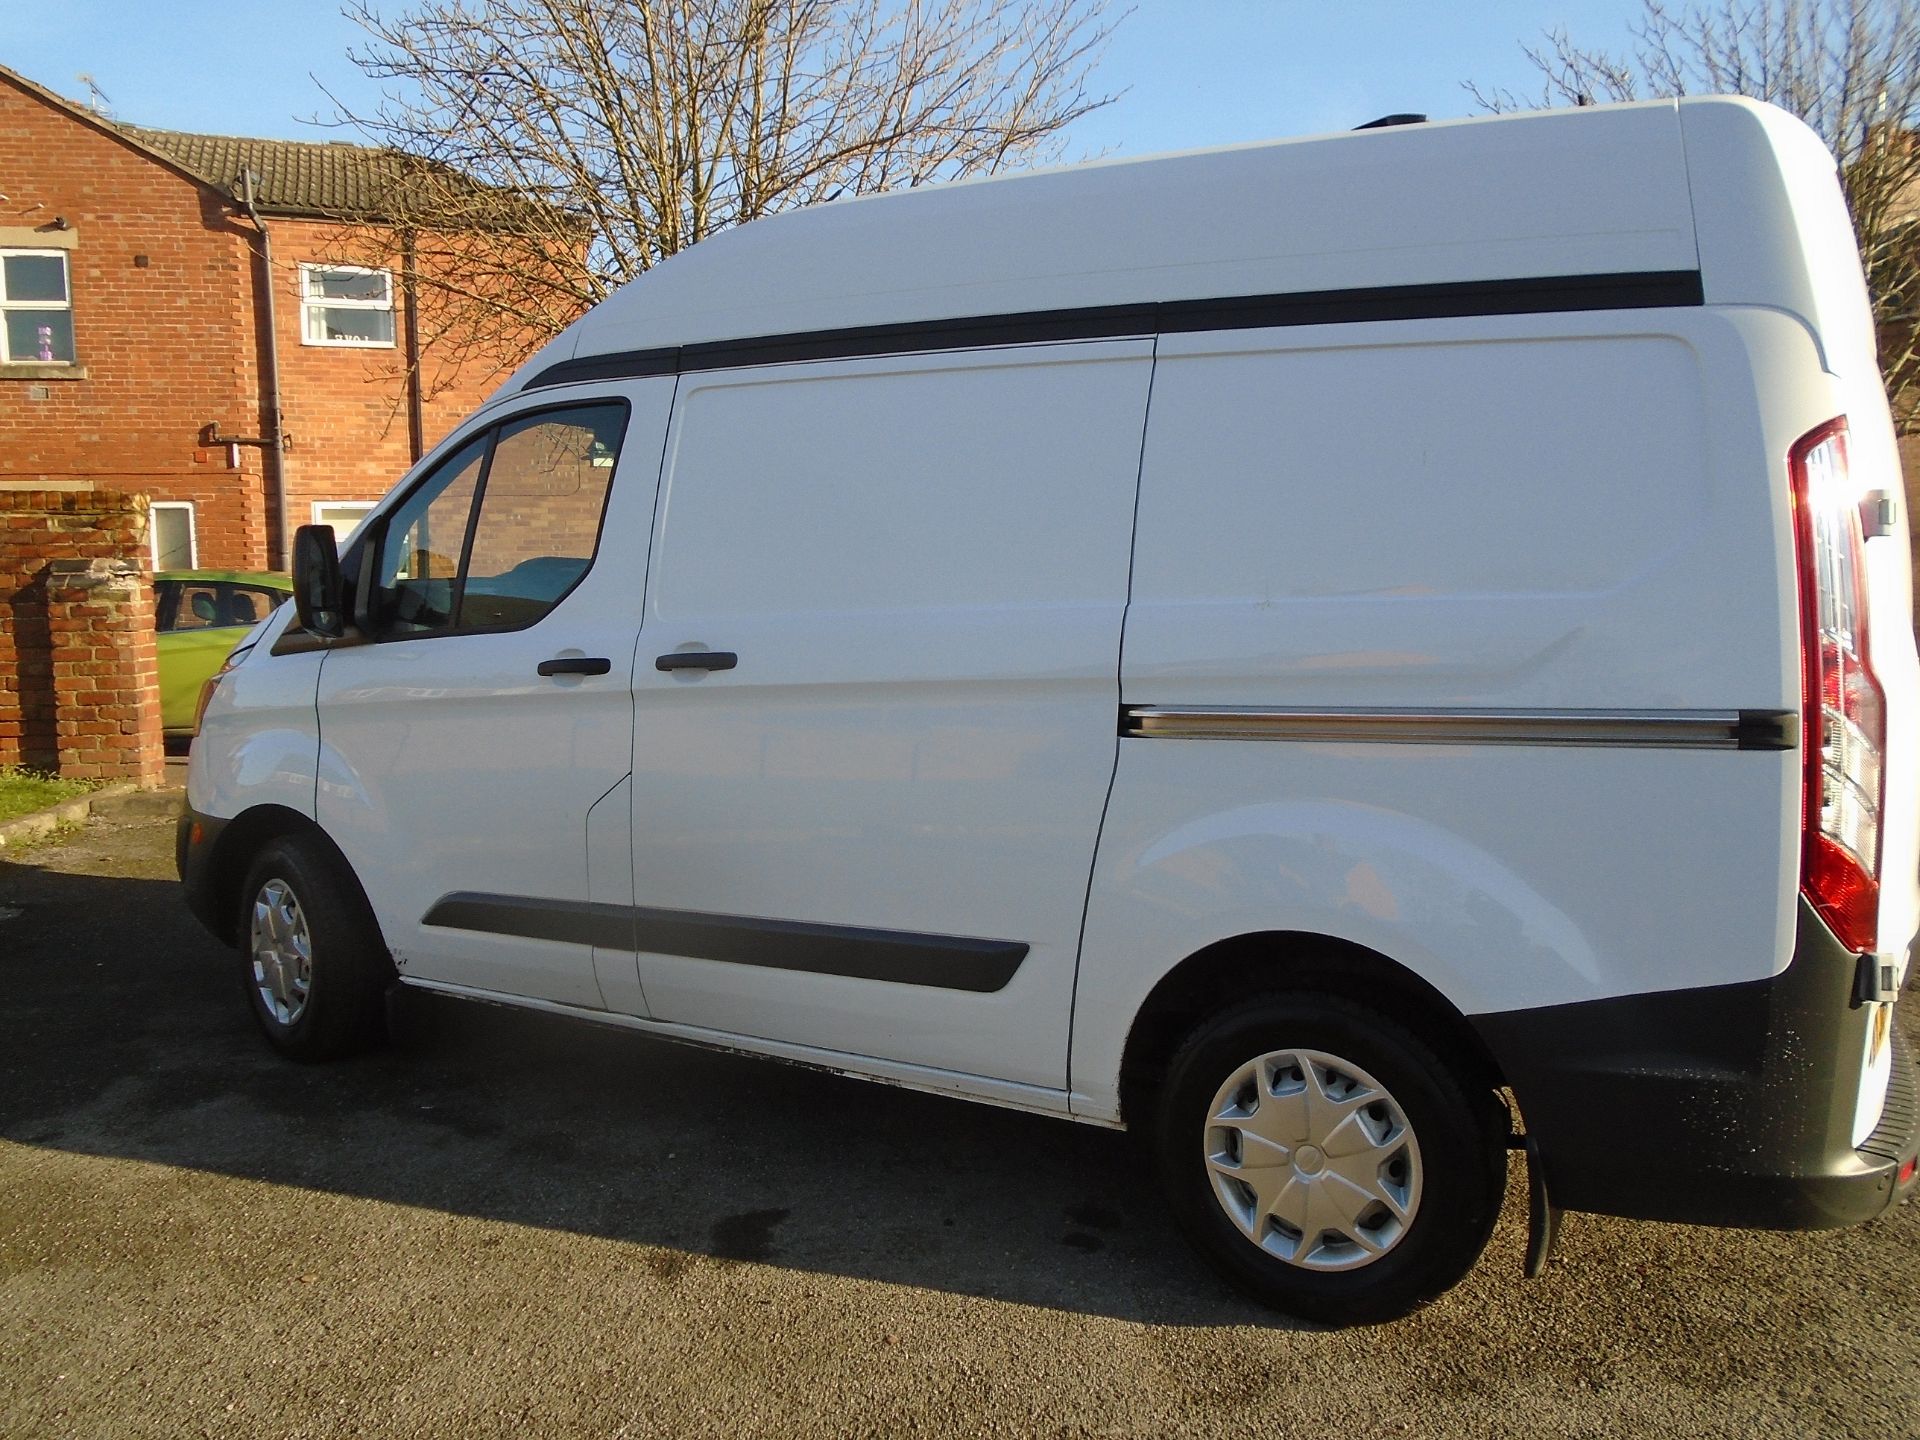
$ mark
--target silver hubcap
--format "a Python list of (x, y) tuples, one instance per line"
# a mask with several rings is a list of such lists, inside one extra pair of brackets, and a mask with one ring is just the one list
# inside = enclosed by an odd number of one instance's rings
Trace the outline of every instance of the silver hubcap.
[(1402, 1109), (1385, 1087), (1349, 1061), (1317, 1051), (1296, 1049), (1271, 1052), (1243, 1065), (1219, 1088), (1208, 1111), (1204, 1141), (1206, 1162), (1216, 1199), (1241, 1232), (1270, 1255), (1303, 1268), (1322, 1271), (1350, 1270), (1370, 1263), (1390, 1251), (1405, 1235), (1420, 1202), (1422, 1169), (1418, 1144)]
[(250, 930), (250, 945), (253, 979), (265, 1011), (282, 1025), (293, 1025), (303, 1012), (311, 989), (312, 947), (309, 929), (296, 896), (284, 881), (272, 878), (261, 889), (253, 903)]

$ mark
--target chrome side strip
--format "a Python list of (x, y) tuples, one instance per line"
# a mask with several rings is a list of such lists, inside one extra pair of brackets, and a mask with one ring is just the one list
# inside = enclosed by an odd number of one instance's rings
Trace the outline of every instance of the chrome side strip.
[(1799, 716), (1791, 711), (1526, 710), (1452, 709), (1433, 711), (1175, 706), (1124, 706), (1120, 713), (1120, 735), (1133, 738), (1308, 741), (1419, 744), (1592, 746), (1655, 748), (1791, 750), (1799, 747)]

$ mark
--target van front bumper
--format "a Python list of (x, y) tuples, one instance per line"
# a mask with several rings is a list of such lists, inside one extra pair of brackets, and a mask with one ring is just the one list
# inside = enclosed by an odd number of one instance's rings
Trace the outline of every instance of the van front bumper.
[(1793, 962), (1775, 978), (1742, 984), (1658, 993), (1473, 1017), (1518, 1101), (1525, 1127), (1539, 1148), (1549, 1200), (1560, 1208), (1654, 1220), (1772, 1229), (1831, 1229), (1873, 1219), (1913, 1190), (1920, 1129), (1913, 1065), (1893, 1022), (1893, 1077), (1878, 1128), (1856, 1148), (1851, 1139), (1868, 1029), (1879, 1006), (1857, 1002), (1858, 963), (1802, 899)]
[(224, 819), (203, 815), (186, 807), (178, 818), (176, 832), (176, 864), (186, 902), (192, 913), (218, 938), (230, 944), (232, 938), (232, 917), (221, 915), (212, 870), (212, 862), (220, 834), (228, 822)]

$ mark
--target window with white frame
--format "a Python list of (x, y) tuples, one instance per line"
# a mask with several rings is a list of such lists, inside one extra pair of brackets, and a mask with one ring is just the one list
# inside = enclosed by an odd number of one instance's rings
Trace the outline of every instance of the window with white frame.
[(299, 266), (304, 344), (320, 346), (392, 348), (395, 344), (395, 317), (391, 271), (382, 269), (304, 263)]
[(150, 508), (150, 539), (153, 567), (156, 572), (196, 569), (198, 564), (193, 502), (154, 502)]
[(67, 253), (60, 250), (0, 249), (0, 355), (0, 363), (74, 364), (75, 352)]
[(311, 515), (313, 524), (332, 526), (337, 542), (344, 542), (357, 524), (372, 507), (372, 502), (326, 501), (312, 502)]

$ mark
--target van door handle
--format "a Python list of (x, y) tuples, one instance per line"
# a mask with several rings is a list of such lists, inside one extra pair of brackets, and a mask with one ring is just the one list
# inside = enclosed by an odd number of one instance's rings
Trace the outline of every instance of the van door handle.
[(536, 668), (539, 676), (550, 676), (567, 674), (590, 675), (604, 675), (611, 671), (610, 659), (594, 657), (567, 657), (550, 659), (539, 662)]
[(691, 669), (713, 671), (734, 669), (738, 658), (736, 652), (714, 651), (676, 651), (661, 655), (655, 661), (656, 669), (663, 672)]

